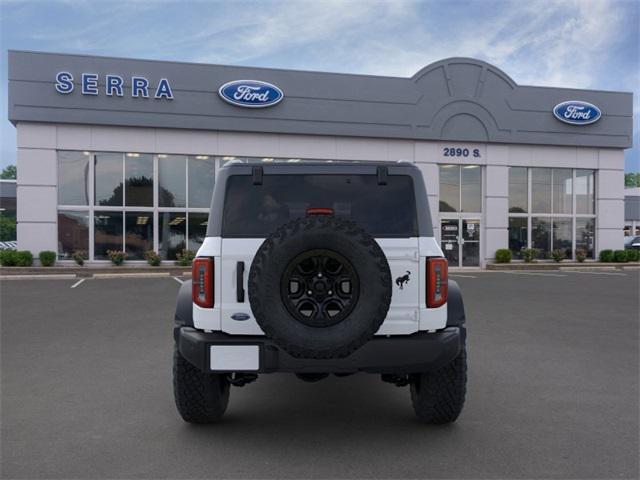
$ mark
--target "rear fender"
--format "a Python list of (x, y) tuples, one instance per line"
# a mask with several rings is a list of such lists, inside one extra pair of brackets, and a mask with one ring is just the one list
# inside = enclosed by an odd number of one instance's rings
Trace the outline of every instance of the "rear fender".
[(181, 286), (177, 298), (175, 316), (174, 318), (176, 325), (193, 327), (193, 316), (192, 293), (192, 280), (186, 280)]
[(460, 287), (458, 286), (457, 282), (448, 279), (447, 319), (447, 326), (461, 326), (465, 324), (465, 314), (463, 301)]

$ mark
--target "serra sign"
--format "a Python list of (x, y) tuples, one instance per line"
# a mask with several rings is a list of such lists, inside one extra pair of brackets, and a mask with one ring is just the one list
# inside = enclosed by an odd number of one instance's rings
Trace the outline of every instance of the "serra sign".
[[(150, 98), (150, 94), (156, 99), (174, 99), (169, 81), (165, 78), (161, 78), (154, 90), (146, 76), (131, 76), (130, 89), (130, 93), (131, 97)], [(124, 97), (125, 83), (123, 77), (113, 74), (106, 74), (104, 77), (104, 88), (103, 92), (108, 96)], [(80, 88), (82, 95), (91, 95), (96, 96), (100, 94), (99, 75), (94, 73), (82, 73), (80, 77)], [(57, 73), (55, 87), (56, 91), (62, 94), (71, 94), (75, 89), (74, 76), (69, 72), (64, 71)]]

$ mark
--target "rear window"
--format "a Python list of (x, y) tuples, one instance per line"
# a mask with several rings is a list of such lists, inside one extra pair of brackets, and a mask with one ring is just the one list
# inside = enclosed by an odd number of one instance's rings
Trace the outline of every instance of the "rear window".
[(374, 237), (413, 237), (418, 235), (415, 199), (412, 177), (405, 175), (388, 175), (386, 185), (379, 185), (376, 175), (297, 175), (264, 175), (262, 185), (253, 185), (251, 175), (232, 175), (228, 179), (223, 217), (222, 233), (224, 237), (266, 237), (285, 222), (307, 215), (307, 208), (332, 208), (336, 217), (350, 219), (358, 224)]

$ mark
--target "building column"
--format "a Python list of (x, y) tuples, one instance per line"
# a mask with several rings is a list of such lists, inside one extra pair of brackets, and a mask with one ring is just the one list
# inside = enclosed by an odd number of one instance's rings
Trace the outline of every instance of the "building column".
[(617, 149), (599, 149), (598, 168), (596, 176), (596, 241), (597, 259), (600, 251), (607, 249), (624, 249), (623, 239), (624, 221), (624, 151)]
[(485, 239), (484, 244), (484, 265), (494, 262), (495, 257), (495, 252), (499, 249), (508, 248), (508, 183), (509, 167), (502, 165), (487, 165), (485, 172), (485, 189), (483, 210)]
[(18, 249), (31, 251), (35, 257), (43, 250), (57, 251), (57, 172), (56, 149), (56, 127), (52, 125), (32, 124), (26, 124), (18, 123), (17, 128), (17, 237)]

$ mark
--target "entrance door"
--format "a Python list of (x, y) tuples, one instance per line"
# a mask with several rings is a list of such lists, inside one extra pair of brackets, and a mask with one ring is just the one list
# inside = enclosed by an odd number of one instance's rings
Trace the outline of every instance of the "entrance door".
[(441, 245), (450, 266), (457, 267), (476, 267), (480, 265), (480, 219), (467, 219), (457, 218), (455, 219), (441, 219)]

